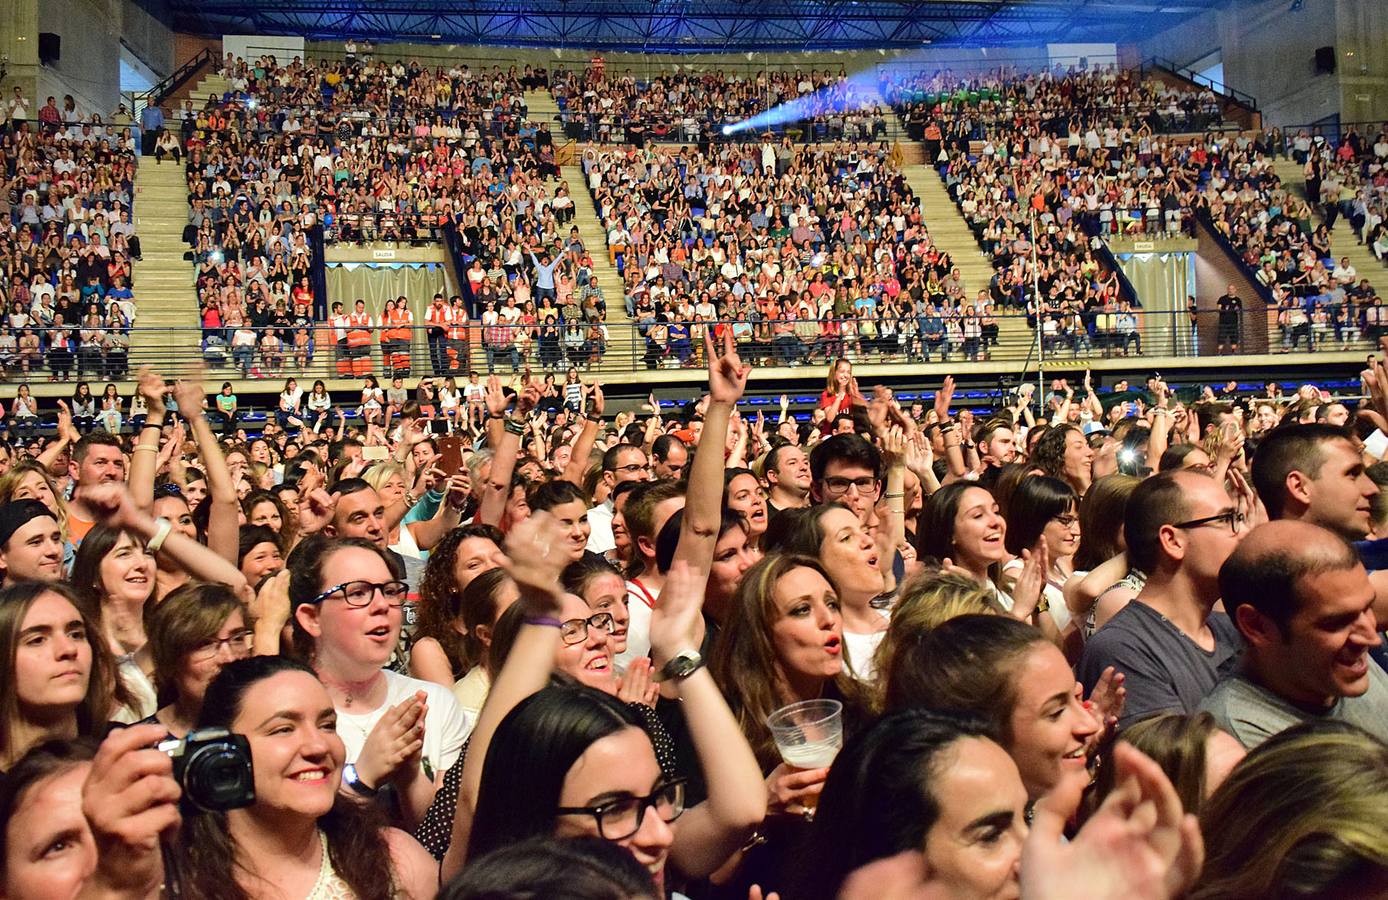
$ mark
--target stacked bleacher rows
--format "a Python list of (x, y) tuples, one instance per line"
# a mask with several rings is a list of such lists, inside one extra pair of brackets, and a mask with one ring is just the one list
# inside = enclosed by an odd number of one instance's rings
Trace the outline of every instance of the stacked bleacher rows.
[(88, 375), (118, 377), (125, 372), (129, 343), (128, 331), (135, 318), (131, 260), (139, 255), (139, 244), (131, 218), (135, 169), (134, 145), (127, 129), (95, 123), (42, 125), (36, 122), (11, 123), (0, 135), (0, 366), (6, 372), (64, 381)]
[(565, 267), (556, 277), (575, 294), (579, 287), (581, 248), (562, 243), (562, 226), (572, 218), (572, 202), (563, 183), (551, 190), (544, 178), (558, 175), (547, 125), (536, 127), (527, 120), (521, 79), (514, 73), (429, 69), (412, 62), (295, 62), (282, 66), (265, 59), (229, 63), (230, 90), (196, 110), (187, 131), (190, 222), (187, 237), (195, 256), (204, 331), (228, 341), (259, 342), (250, 360), (282, 362), (290, 347), (308, 357), (327, 312), (309, 283), (314, 251), (310, 233), (321, 222), (326, 241), (439, 240), (445, 227), (456, 229), (463, 250), (474, 319), (493, 303), (503, 309), (510, 300), (543, 323), (543, 310), (532, 305), (528, 250), (544, 247)]
[[(556, 73), (551, 83), (565, 134), (579, 141), (642, 145), (647, 141), (697, 143), (721, 137), (723, 128), (784, 104), (787, 114), (773, 126), (777, 132), (792, 134), (804, 141), (876, 140), (886, 134), (893, 114), (874, 85), (849, 80), (843, 71), (759, 71), (746, 76), (731, 75), (724, 70), (659, 72), (637, 76), (628, 71), (608, 72), (605, 67), (590, 66), (584, 70)], [(739, 131), (741, 139), (758, 140), (758, 130)]]

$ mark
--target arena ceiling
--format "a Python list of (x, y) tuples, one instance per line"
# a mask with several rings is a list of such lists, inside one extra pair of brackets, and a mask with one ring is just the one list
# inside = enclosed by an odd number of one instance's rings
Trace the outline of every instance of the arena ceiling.
[(175, 29), (209, 35), (236, 33), (302, 36), (311, 40), (367, 39), (441, 43), (599, 49), (644, 52), (738, 52), (814, 50), (906, 49), (924, 46), (1031, 46), (1062, 42), (1128, 42), (1174, 25), (1227, 0), (872, 0), (462, 0), (167, 0), (159, 4)]

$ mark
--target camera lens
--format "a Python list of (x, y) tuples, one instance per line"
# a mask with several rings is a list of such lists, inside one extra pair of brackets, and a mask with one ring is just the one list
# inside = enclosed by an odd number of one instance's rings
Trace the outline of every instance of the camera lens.
[(248, 806), (255, 801), (253, 775), (248, 753), (232, 741), (216, 741), (198, 747), (192, 751), (185, 764), (183, 783), (186, 797), (193, 803), (206, 810), (221, 811)]

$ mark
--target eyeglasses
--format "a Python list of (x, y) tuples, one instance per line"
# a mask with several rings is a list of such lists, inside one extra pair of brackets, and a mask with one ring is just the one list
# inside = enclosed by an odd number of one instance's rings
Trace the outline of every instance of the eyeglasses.
[(589, 630), (594, 628), (604, 633), (611, 634), (614, 627), (614, 618), (610, 613), (602, 612), (585, 619), (577, 619), (567, 620), (561, 623), (560, 630), (561, 639), (565, 645), (576, 645), (586, 640)]
[(1181, 523), (1177, 523), (1172, 526), (1181, 529), (1188, 529), (1221, 523), (1227, 523), (1232, 533), (1237, 534), (1245, 524), (1247, 517), (1244, 513), (1232, 510), (1226, 512)]
[(559, 807), (555, 812), (560, 815), (590, 815), (596, 820), (599, 834), (604, 840), (617, 841), (630, 837), (640, 829), (647, 809), (652, 807), (666, 824), (675, 821), (685, 811), (685, 779), (674, 779), (658, 787), (647, 797), (624, 797), (589, 807)]
[(224, 645), (235, 657), (247, 653), (252, 649), (254, 636), (252, 630), (244, 629), (224, 638), (214, 638), (198, 645), (191, 650), (190, 655), (194, 661), (209, 661), (217, 657)]
[(1079, 521), (1078, 516), (1073, 514), (1064, 514), (1053, 517), (1053, 520), (1065, 528), (1070, 528), (1076, 526)]
[(650, 471), (650, 465), (645, 463), (639, 465), (634, 463), (616, 467), (614, 471), (618, 473), (633, 474)]
[(321, 593), (307, 602), (313, 604), (321, 603), (339, 593), (348, 606), (358, 608), (370, 605), (378, 589), (389, 605), (393, 607), (403, 606), (408, 593), (408, 585), (405, 581), (395, 580), (379, 583), (373, 583), (362, 579), (337, 585)]
[(868, 495), (876, 493), (878, 486), (878, 480), (874, 477), (862, 477), (854, 479), (839, 477), (826, 477), (823, 481), (824, 493), (828, 496), (842, 496), (848, 494), (850, 490), (856, 488), (859, 495)]

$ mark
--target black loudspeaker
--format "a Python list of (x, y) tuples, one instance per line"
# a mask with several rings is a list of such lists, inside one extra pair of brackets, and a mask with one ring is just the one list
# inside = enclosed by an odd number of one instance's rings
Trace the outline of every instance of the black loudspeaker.
[(59, 34), (50, 32), (39, 32), (38, 37), (38, 53), (41, 64), (50, 64), (58, 62), (60, 58), (60, 50), (61, 38)]
[(1317, 74), (1333, 74), (1336, 70), (1336, 59), (1335, 48), (1332, 46), (1324, 46), (1316, 49), (1315, 54), (1315, 69)]

